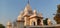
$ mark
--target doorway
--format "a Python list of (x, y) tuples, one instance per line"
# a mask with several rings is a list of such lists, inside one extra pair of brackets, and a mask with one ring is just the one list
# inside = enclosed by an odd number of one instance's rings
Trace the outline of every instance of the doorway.
[(40, 19), (37, 19), (37, 25), (40, 25), (40, 21), (41, 23)]

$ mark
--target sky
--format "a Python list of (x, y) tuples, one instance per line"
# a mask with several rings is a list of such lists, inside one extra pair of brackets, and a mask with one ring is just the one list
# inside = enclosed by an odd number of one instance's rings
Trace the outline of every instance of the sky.
[[(0, 23), (4, 24), (5, 26), (6, 24), (9, 20), (12, 22), (16, 20), (21, 11), (23, 11), (25, 7), (27, 4), (28, 0), (0, 0)], [(60, 0), (30, 0), (30, 5), (33, 11), (36, 7), (37, 12), (42, 13), (42, 14), (44, 18), (44, 19), (48, 17), (50, 20), (51, 18), (51, 21), (55, 23), (54, 18), (53, 20), (54, 15), (52, 14), (55, 14), (57, 9), (57, 5), (59, 5), (60, 4)]]

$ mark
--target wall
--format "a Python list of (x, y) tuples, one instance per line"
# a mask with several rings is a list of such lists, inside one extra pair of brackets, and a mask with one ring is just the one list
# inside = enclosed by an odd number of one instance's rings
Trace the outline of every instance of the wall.
[(26, 26), (26, 28), (60, 28), (60, 24), (56, 25), (54, 25), (48, 26), (49, 25), (39, 26)]

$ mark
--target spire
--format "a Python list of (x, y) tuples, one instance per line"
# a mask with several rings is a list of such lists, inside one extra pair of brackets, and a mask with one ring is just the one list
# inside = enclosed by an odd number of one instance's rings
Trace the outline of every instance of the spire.
[(25, 5), (25, 10), (23, 11), (32, 11), (29, 3), (29, 0), (28, 1), (28, 2), (26, 6)]
[(24, 13), (25, 15), (25, 13), (31, 15), (32, 13), (32, 9), (29, 3), (29, 0), (28, 1), (28, 2), (26, 6), (25, 5)]
[(28, 0), (28, 4), (29, 4), (29, 0)]
[(29, 1), (31, 0), (28, 0), (28, 5), (29, 3)]

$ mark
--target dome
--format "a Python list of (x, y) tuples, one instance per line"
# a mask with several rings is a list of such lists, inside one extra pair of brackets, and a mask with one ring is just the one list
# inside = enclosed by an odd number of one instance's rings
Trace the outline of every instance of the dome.
[(24, 14), (22, 10), (20, 13), (20, 14), (17, 19), (18, 21), (21, 20), (22, 20), (23, 14)]
[(9, 20), (7, 24), (8, 25), (12, 25), (12, 24)]
[(17, 20), (21, 20), (21, 16), (18, 16)]
[(25, 11), (21, 11), (19, 15), (19, 16), (23, 16), (24, 12)]

